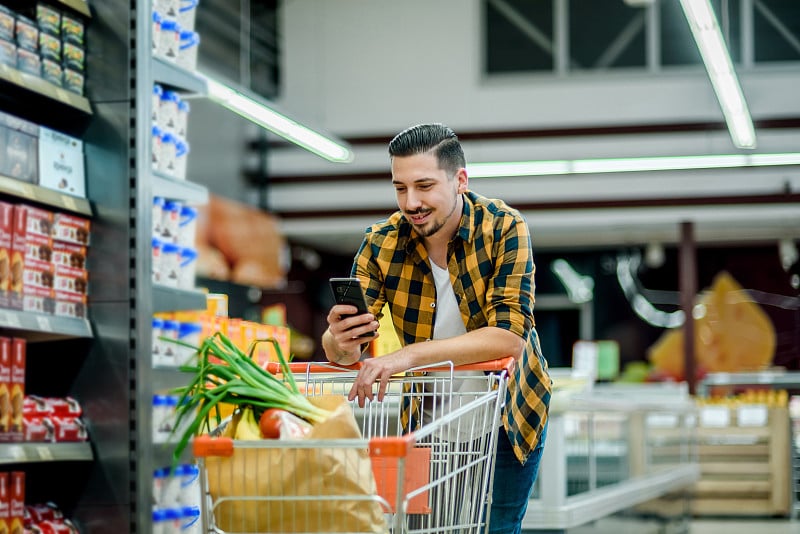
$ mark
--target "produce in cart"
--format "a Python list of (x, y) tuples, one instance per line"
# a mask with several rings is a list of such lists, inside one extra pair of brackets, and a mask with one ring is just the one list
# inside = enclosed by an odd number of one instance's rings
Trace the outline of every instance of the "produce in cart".
[[(240, 440), (262, 439), (266, 437), (280, 437), (282, 431), (295, 438), (300, 430), (325, 420), (331, 415), (331, 411), (314, 405), (299, 391), (292, 373), (277, 341), (272, 339), (262, 341), (274, 344), (282, 372), (282, 379), (261, 368), (252, 358), (240, 350), (227, 336), (219, 332), (204, 340), (198, 350), (198, 356), (195, 363), (181, 365), (180, 370), (194, 376), (188, 385), (173, 390), (181, 396), (178, 402), (176, 428), (185, 428), (173, 452), (173, 459), (177, 462), (193, 436), (211, 432), (222, 424), (223, 420), (220, 404), (236, 405), (237, 410), (226, 426), (225, 435)], [(264, 413), (278, 416), (278, 428), (267, 436), (262, 435), (260, 421)], [(168, 341), (191, 347), (179, 341), (163, 338)], [(188, 418), (191, 422), (184, 427), (182, 423)], [(269, 417), (263, 422), (266, 428)], [(251, 354), (255, 343), (250, 348)]]

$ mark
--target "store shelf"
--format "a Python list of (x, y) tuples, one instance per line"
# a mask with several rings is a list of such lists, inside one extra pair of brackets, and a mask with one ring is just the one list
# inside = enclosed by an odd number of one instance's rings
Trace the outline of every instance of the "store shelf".
[(193, 93), (200, 95), (207, 95), (208, 89), (205, 79), (194, 72), (189, 71), (173, 63), (157, 58), (153, 58), (152, 65), (153, 78), (155, 82), (171, 87), (180, 91)]
[(69, 338), (93, 338), (92, 327), (88, 320), (50, 315), (6, 309), (0, 309), (0, 328), (18, 332), (29, 341), (44, 341)]
[(61, 4), (68, 7), (78, 13), (87, 17), (91, 17), (91, 13), (87, 2), (83, 0), (56, 0)]
[(208, 203), (209, 196), (208, 189), (202, 185), (184, 180), (179, 180), (168, 176), (160, 172), (154, 171), (152, 185), (153, 195), (173, 200), (180, 200), (189, 204), (198, 205), (203, 205)]
[(708, 393), (708, 388), (716, 386), (740, 386), (755, 385), (768, 386), (779, 389), (787, 388), (789, 389), (800, 388), (800, 372), (796, 371), (774, 370), (764, 370), (766, 371), (731, 373), (708, 373), (698, 385), (698, 396), (704, 396)]
[(90, 442), (77, 442), (75, 443), (14, 443), (0, 444), (0, 464), (7, 464), (64, 461), (90, 461), (94, 459)]
[(202, 310), (206, 309), (206, 293), (196, 290), (188, 290), (153, 284), (152, 292), (153, 294), (153, 313), (183, 310)]
[(61, 104), (80, 111), (88, 115), (92, 115), (92, 111), (89, 100), (82, 96), (59, 87), (43, 79), (21, 71), (4, 64), (0, 64), (0, 80), (12, 85), (41, 95), (58, 102)]
[(6, 194), (76, 213), (91, 216), (92, 210), (90, 203), (87, 199), (64, 194), (57, 191), (29, 183), (5, 176), (0, 175), (0, 193)]

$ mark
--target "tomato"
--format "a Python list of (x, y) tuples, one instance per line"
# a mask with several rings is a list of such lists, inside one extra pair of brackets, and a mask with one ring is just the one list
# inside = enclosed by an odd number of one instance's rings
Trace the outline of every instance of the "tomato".
[(276, 439), (280, 437), (283, 417), (287, 412), (280, 409), (272, 408), (264, 411), (259, 420), (259, 425), (262, 436), (265, 439)]

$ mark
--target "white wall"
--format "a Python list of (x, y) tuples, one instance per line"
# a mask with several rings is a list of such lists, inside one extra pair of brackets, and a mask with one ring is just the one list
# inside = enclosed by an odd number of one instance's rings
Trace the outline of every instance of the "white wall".
[[(442, 121), (458, 131), (484, 131), (722, 121), (723, 117), (705, 72), (699, 68), (646, 73), (590, 73), (565, 77), (526, 75), (487, 79), (482, 72), (481, 10), (479, 0), (290, 0), (282, 4), (281, 19), (283, 64), (282, 97), (279, 104), (296, 118), (343, 137), (375, 134), (387, 136), (418, 122)], [(464, 144), (469, 162), (482, 161), (737, 153), (726, 133), (717, 131), (680, 134), (538, 139)], [(273, 150), (270, 155), (269, 170), (272, 175), (345, 174), (366, 171), (387, 172), (386, 188), (337, 182), (327, 190), (323, 186), (277, 186), (271, 194), (273, 206), (298, 210), (342, 206), (357, 202), (391, 206), (392, 193), (388, 185), (388, 162), (385, 146), (356, 147), (356, 160), (350, 165), (333, 164), (297, 149)], [(800, 66), (762, 67), (739, 74), (754, 119), (800, 117)], [(796, 193), (798, 186), (798, 168), (754, 173), (724, 171), (654, 177), (648, 181), (651, 196), (667, 183), (678, 193), (698, 180), (708, 180), (707, 194), (718, 195), (745, 190), (766, 178), (769, 189), (787, 182)], [(527, 191), (527, 196), (592, 198), (597, 189), (581, 187), (583, 178), (559, 177), (557, 181), (538, 180), (539, 190), (515, 186), (515, 182), (498, 180), (490, 186), (513, 204), (517, 191)], [(310, 234), (360, 232), (364, 221), (358, 219), (349, 228), (346, 221), (292, 221), (285, 226), (287, 233)], [(774, 130), (758, 132), (759, 152), (800, 152), (800, 132)], [(781, 212), (780, 229), (770, 220), (756, 238), (800, 228), (800, 211)], [(606, 197), (631, 194), (631, 178), (602, 177)], [(676, 210), (663, 216), (668, 227), (688, 214)], [(759, 226), (762, 216), (752, 212), (744, 227)], [(638, 234), (647, 233), (647, 228), (632, 222)], [(557, 240), (565, 237), (554, 228), (552, 234)], [(592, 237), (579, 227), (575, 234)], [(717, 225), (733, 232), (724, 220)]]

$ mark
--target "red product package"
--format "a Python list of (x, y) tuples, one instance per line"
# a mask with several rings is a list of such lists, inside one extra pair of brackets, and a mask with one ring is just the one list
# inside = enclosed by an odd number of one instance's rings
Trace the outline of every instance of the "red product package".
[(54, 416), (49, 419), (53, 423), (54, 431), (54, 442), (82, 442), (88, 440), (88, 435), (86, 427), (82, 420), (76, 417), (62, 417)]
[(23, 415), (31, 417), (43, 417), (52, 415), (53, 411), (52, 406), (48, 403), (46, 398), (34, 395), (26, 395), (23, 404)]
[(64, 518), (63, 514), (56, 504), (50, 502), (46, 503), (38, 503), (25, 506), (26, 526), (32, 524), (47, 520), (63, 520)]
[(47, 417), (38, 417), (25, 415), (23, 418), (23, 441), (28, 442), (54, 442), (54, 428), (51, 420)]
[(90, 221), (85, 218), (57, 212), (54, 216), (52, 230), (52, 237), (57, 240), (80, 245), (89, 245), (90, 237)]

